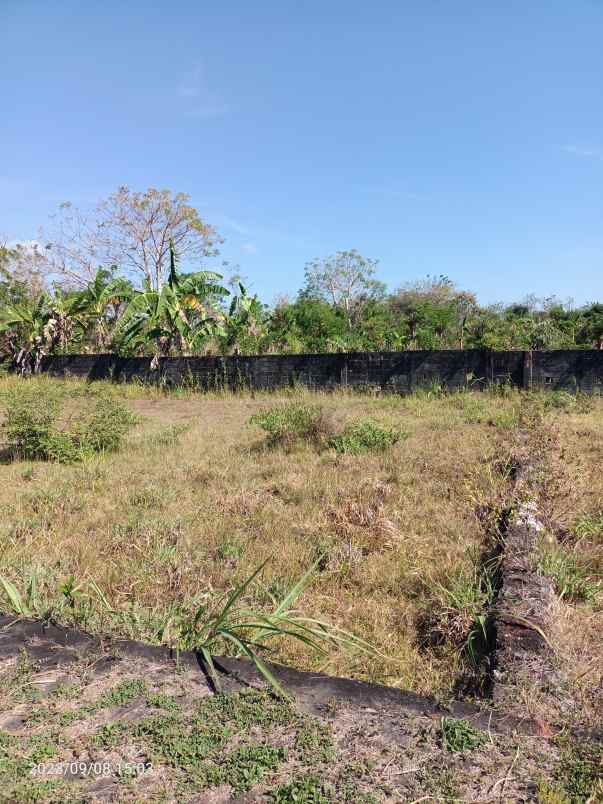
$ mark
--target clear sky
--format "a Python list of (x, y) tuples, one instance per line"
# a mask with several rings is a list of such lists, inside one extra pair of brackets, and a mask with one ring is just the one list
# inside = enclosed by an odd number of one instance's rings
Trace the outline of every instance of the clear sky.
[(445, 274), (486, 301), (519, 299), (529, 292), (575, 298), (578, 303), (603, 298), (603, 0), (247, 0), (173, 0), (0, 0), (0, 99), (0, 236), (31, 240), (58, 202), (65, 199), (86, 207), (123, 184), (141, 190), (151, 186), (188, 192), (204, 217), (224, 235), (223, 257), (236, 264), (266, 301), (301, 287), (305, 261), (351, 247), (380, 260), (379, 277), (393, 287), (428, 274)]

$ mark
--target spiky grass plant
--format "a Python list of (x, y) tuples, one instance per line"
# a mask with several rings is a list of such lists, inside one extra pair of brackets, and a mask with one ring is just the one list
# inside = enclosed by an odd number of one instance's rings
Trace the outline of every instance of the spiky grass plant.
[[(201, 655), (216, 690), (220, 690), (220, 680), (214, 659), (217, 652), (234, 648), (235, 655), (252, 661), (261, 675), (280, 696), (289, 697), (262, 657), (271, 649), (270, 641), (291, 638), (319, 655), (326, 656), (330, 649), (349, 649), (375, 653), (375, 649), (367, 642), (327, 622), (306, 616), (294, 606), (315, 572), (317, 564), (313, 565), (292, 587), (269, 614), (242, 606), (244, 596), (266, 567), (267, 559), (243, 582), (236, 586), (232, 592), (213, 604), (200, 605), (194, 613), (183, 611), (175, 612), (165, 620), (156, 633), (160, 640), (171, 644), (179, 650), (193, 650)], [(68, 608), (72, 610), (82, 601), (89, 607), (91, 596), (83, 592), (84, 584), (78, 584), (72, 576), (58, 587), (58, 600), (42, 602), (38, 592), (38, 578), (36, 573), (32, 573), (23, 595), (8, 578), (0, 576), (0, 587), (11, 609), (19, 616), (32, 617), (59, 618)], [(111, 605), (96, 583), (90, 582), (88, 586), (106, 614), (123, 625), (124, 613)]]
[(200, 652), (216, 689), (220, 689), (220, 681), (213, 658), (216, 651), (228, 645), (233, 646), (237, 655), (250, 659), (267, 682), (284, 698), (287, 694), (267, 665), (262, 657), (262, 653), (271, 649), (270, 640), (290, 638), (309, 648), (314, 653), (325, 656), (328, 648), (353, 649), (375, 654), (375, 649), (367, 642), (327, 622), (305, 616), (294, 607), (316, 569), (318, 562), (313, 565), (287, 593), (271, 613), (267, 614), (241, 605), (243, 597), (262, 572), (267, 564), (267, 559), (249, 577), (215, 605), (201, 605), (192, 618), (180, 618), (167, 622), (162, 635), (163, 639), (171, 633), (177, 636), (179, 645)]

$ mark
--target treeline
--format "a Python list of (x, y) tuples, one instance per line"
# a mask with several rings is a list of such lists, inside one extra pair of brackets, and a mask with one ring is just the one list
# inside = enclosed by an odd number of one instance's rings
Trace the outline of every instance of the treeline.
[(99, 204), (89, 219), (68, 204), (62, 205), (53, 223), (53, 232), (34, 245), (0, 246), (0, 355), (9, 356), (24, 373), (37, 370), (45, 354), (113, 351), (124, 355), (217, 354), (242, 354), (466, 348), (513, 349), (603, 348), (603, 304), (594, 302), (577, 308), (552, 298), (541, 300), (531, 297), (512, 305), (480, 305), (472, 293), (458, 288), (445, 274), (408, 283), (391, 293), (376, 277), (377, 263), (352, 250), (306, 264), (304, 285), (294, 299), (284, 298), (271, 307), (249, 293), (238, 275), (224, 280), (225, 270), (183, 270), (178, 261), (205, 264), (216, 258), (221, 240), (213, 227), (202, 220), (185, 195), (151, 189), (139, 194), (123, 187)]

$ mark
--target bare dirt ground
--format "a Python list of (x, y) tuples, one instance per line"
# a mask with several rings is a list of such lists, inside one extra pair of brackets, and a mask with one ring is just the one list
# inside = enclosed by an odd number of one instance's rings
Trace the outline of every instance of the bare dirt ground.
[(222, 693), (214, 695), (194, 654), (171, 656), (167, 650), (134, 643), (99, 641), (80, 633), (2, 617), (0, 621), (0, 651), (2, 674), (1, 754), (3, 784), (0, 800), (66, 802), (86, 801), (305, 802), (535, 801), (540, 780), (554, 778), (564, 752), (539, 733), (536, 724), (458, 701), (445, 708), (431, 699), (383, 687), (284, 670), (277, 674), (294, 700), (289, 704), (263, 691), (251, 664), (230, 659), (222, 661)]

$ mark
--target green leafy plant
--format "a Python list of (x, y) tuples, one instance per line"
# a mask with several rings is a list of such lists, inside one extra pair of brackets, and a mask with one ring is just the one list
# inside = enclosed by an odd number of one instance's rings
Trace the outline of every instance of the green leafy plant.
[(324, 440), (326, 427), (324, 415), (321, 406), (291, 402), (276, 406), (253, 415), (248, 422), (261, 428), (268, 433), (270, 445), (290, 445), (299, 439), (321, 444)]
[(32, 575), (24, 597), (19, 591), (12, 582), (3, 576), (0, 576), (0, 585), (11, 608), (16, 614), (25, 617), (32, 617), (36, 612), (36, 584), (35, 575)]
[(442, 743), (444, 748), (451, 752), (461, 752), (473, 749), (483, 744), (486, 740), (486, 735), (474, 727), (466, 720), (443, 717), (441, 723)]
[(550, 578), (553, 582), (557, 594), (562, 598), (570, 600), (581, 600), (592, 603), (597, 597), (600, 590), (600, 584), (591, 578), (586, 568), (581, 565), (575, 551), (569, 551), (560, 546), (555, 546), (544, 544), (540, 548), (538, 563), (538, 571), (543, 575)]
[(192, 618), (185, 615), (168, 622), (162, 631), (161, 637), (177, 636), (178, 644), (200, 653), (216, 688), (220, 690), (220, 681), (212, 656), (229, 645), (235, 649), (236, 655), (250, 659), (267, 682), (283, 697), (287, 697), (285, 691), (260, 655), (270, 648), (269, 640), (291, 638), (305, 645), (320, 655), (326, 655), (325, 647), (350, 648), (374, 653), (372, 646), (363, 640), (326, 622), (304, 616), (293, 607), (309, 582), (315, 569), (315, 565), (297, 582), (271, 613), (267, 614), (245, 608), (241, 604), (244, 596), (266, 566), (268, 559), (248, 578), (214, 606), (201, 605)]
[(448, 643), (463, 651), (467, 658), (475, 664), (478, 658), (479, 648), (488, 642), (488, 630), (492, 604), (496, 595), (495, 578), (498, 566), (496, 562), (491, 562), (479, 570), (476, 568), (472, 571), (459, 573), (446, 579), (444, 584), (431, 579), (426, 585), (427, 593), (425, 607), (422, 617), (421, 630), (427, 634), (428, 641), (433, 644)]
[(187, 274), (179, 273), (177, 266), (178, 259), (173, 243), (169, 241), (170, 269), (167, 282), (160, 287), (153, 287), (147, 282), (143, 290), (132, 295), (116, 334), (117, 341), (122, 349), (144, 347), (150, 343), (155, 343), (155, 352), (151, 368), (158, 368), (160, 358), (168, 356), (174, 349), (182, 354), (190, 354), (202, 347), (206, 341), (223, 333), (225, 316), (220, 307), (219, 301), (231, 293), (219, 283), (223, 276), (215, 272), (203, 271)]
[(560, 763), (556, 769), (555, 776), (565, 794), (572, 803), (580, 804), (602, 800), (600, 797), (603, 793), (603, 781), (601, 771), (601, 755), (600, 746), (587, 741), (568, 744), (562, 752)]
[(57, 424), (62, 411), (58, 398), (19, 393), (9, 396), (5, 402), (6, 418), (3, 429), (9, 451), (20, 459), (52, 460), (62, 463), (73, 463), (84, 459), (96, 453), (115, 451), (119, 449), (127, 433), (138, 420), (125, 406), (116, 400), (102, 397), (97, 399), (91, 411), (83, 410), (61, 430)]
[(595, 539), (603, 537), (603, 512), (599, 512), (598, 514), (591, 516), (583, 516), (579, 517), (575, 524), (574, 530), (578, 538)]
[(330, 794), (329, 788), (316, 776), (310, 775), (297, 778), (288, 784), (280, 786), (270, 793), (270, 801), (274, 804), (330, 804), (333, 800)]
[(0, 589), (11, 610), (21, 617), (48, 619), (68, 610), (72, 613), (86, 600), (83, 590), (84, 584), (76, 582), (75, 576), (71, 576), (61, 582), (49, 582), (47, 575), (43, 568), (38, 566), (31, 568), (22, 585), (22, 591), (10, 580), (4, 576), (0, 576)]
[(372, 451), (384, 451), (398, 442), (405, 435), (396, 429), (387, 427), (371, 419), (360, 419), (347, 425), (343, 433), (330, 439), (329, 445), (339, 453), (357, 455)]

